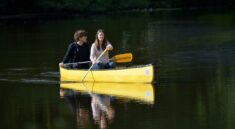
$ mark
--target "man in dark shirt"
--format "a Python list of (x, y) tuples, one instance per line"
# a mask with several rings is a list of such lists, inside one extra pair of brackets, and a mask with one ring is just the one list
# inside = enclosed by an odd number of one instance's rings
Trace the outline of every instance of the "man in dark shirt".
[[(58, 65), (61, 67), (71, 68), (76, 69), (74, 68), (84, 69), (88, 69), (89, 67), (89, 63), (86, 63), (80, 64), (76, 62), (79, 62), (90, 61), (90, 47), (87, 43), (87, 35), (86, 31), (82, 30), (77, 30), (74, 34), (74, 42), (70, 44), (62, 62)], [(69, 63), (69, 65), (65, 64), (68, 63)], [(75, 61), (76, 63), (74, 63)]]

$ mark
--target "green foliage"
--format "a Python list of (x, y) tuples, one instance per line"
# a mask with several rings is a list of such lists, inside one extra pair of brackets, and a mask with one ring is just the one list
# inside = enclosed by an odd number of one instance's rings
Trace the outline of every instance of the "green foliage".
[(138, 9), (155, 8), (170, 8), (181, 7), (185, 8), (196, 7), (212, 7), (214, 6), (219, 7), (217, 6), (225, 7), (233, 5), (235, 3), (231, 0), (177, 0), (1, 0), (0, 3), (0, 13), (5, 14), (29, 13), (46, 12), (60, 12), (64, 11), (79, 12), (105, 12), (109, 11), (126, 10)]
[(93, 0), (78, 0), (80, 1), (76, 0), (40, 0), (41, 2), (39, 3), (40, 7), (44, 8), (46, 10), (52, 10), (61, 11), (65, 10), (78, 11), (84, 11), (85, 8), (86, 10), (86, 7), (91, 3), (89, 2)]

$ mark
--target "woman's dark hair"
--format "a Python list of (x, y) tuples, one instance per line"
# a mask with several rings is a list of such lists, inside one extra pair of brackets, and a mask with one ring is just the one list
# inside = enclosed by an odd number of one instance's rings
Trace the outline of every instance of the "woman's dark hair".
[(78, 42), (80, 37), (81, 39), (83, 36), (87, 36), (87, 32), (84, 30), (77, 30), (74, 34), (74, 41)]
[[(100, 29), (97, 31), (97, 32), (95, 40), (95, 43), (98, 50), (100, 50), (101, 49), (99, 43), (100, 45), (100, 42), (98, 38), (98, 34), (101, 33), (105, 34), (104, 33), (104, 30)], [(102, 43), (102, 46), (101, 46), (104, 51), (107, 45), (107, 41), (104, 35), (104, 39)]]

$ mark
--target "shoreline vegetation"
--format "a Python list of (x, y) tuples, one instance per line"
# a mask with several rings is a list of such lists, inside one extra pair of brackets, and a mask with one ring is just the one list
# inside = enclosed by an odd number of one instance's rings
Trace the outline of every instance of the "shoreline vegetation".
[(193, 0), (191, 1), (185, 0), (135, 0), (81, 0), (24, 0), (20, 1), (16, 0), (1, 0), (0, 5), (0, 22), (4, 21), (21, 20), (27, 20), (48, 19), (52, 19), (69, 18), (81, 16), (88, 16), (100, 14), (120, 14), (146, 12), (163, 12), (180, 11), (185, 12), (190, 11), (225, 11), (232, 10), (235, 3), (231, 0)]
[(88, 15), (88, 16), (92, 15), (103, 14), (124, 14), (128, 13), (143, 12), (152, 12), (173, 11), (180, 11), (183, 9), (181, 8), (157, 8), (155, 9), (151, 8), (145, 9), (139, 9), (121, 10), (109, 12), (88, 12), (84, 13), (76, 12), (63, 12), (41, 13), (27, 13), (12, 15), (4, 15), (0, 16), (0, 19), (21, 19), (36, 18), (51, 17), (51, 16), (55, 18), (58, 17), (71, 17), (84, 16)]
[[(40, 13), (25, 13), (13, 15), (0, 15), (0, 20), (21, 20), (26, 19), (24, 20), (31, 19), (50, 19), (65, 18), (69, 18), (81, 16), (89, 16), (102, 14), (106, 15), (105, 14), (109, 15), (110, 14), (120, 14), (135, 13), (152, 12), (165, 12), (180, 11), (184, 11), (185, 9), (183, 8), (154, 8), (156, 9), (151, 8), (148, 8), (144, 9), (139, 9), (121, 10), (109, 12), (89, 12), (85, 13), (73, 12), (64, 12)], [(212, 7), (204, 8), (198, 7), (195, 7), (186, 9), (187, 11), (196, 11), (200, 12), (207, 11), (227, 11), (227, 9), (223, 7)]]

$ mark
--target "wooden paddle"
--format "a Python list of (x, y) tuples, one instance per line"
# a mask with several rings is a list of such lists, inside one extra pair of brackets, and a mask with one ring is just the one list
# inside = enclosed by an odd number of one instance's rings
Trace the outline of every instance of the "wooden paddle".
[[(117, 63), (122, 63), (131, 62), (133, 58), (132, 53), (125, 53), (123, 54), (119, 54), (114, 56), (110, 59), (109, 60), (114, 62)], [(84, 62), (80, 62), (68, 63), (63, 64), (65, 65), (78, 64), (79, 65), (80, 64), (84, 64), (92, 62), (90, 61), (82, 61)]]
[(82, 83), (83, 81), (89, 72), (97, 62), (104, 54), (108, 49), (106, 48), (100, 55), (96, 60), (95, 63), (91, 65), (91, 66), (88, 70), (84, 76), (81, 80)]

